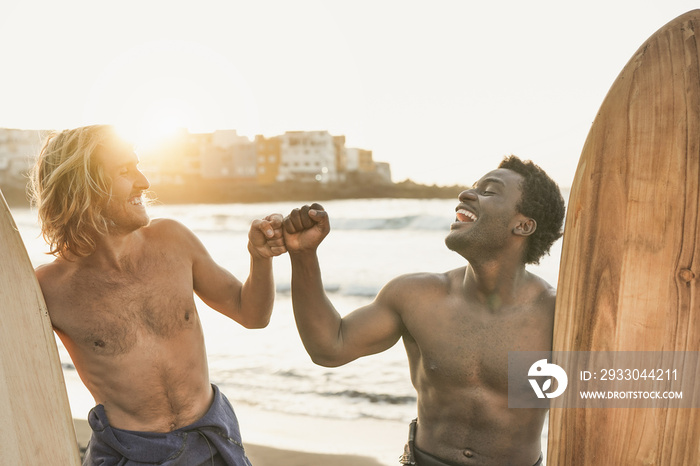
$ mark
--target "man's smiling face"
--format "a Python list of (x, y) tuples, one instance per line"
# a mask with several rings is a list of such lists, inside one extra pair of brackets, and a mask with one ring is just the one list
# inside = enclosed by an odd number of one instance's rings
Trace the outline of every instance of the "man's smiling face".
[(517, 207), (521, 197), (521, 184), (524, 178), (519, 174), (509, 169), (497, 169), (487, 174), (474, 184), (473, 188), (462, 192), (459, 196), (460, 202), (456, 208), (456, 218), (445, 241), (448, 248), (461, 254), (470, 251), (489, 250), (500, 246), (512, 236), (512, 229), (516, 227)]
[(100, 148), (96, 154), (105, 174), (110, 181), (110, 196), (105, 200), (104, 211), (105, 218), (110, 221), (111, 228), (121, 232), (130, 232), (149, 224), (149, 218), (146, 212), (142, 197), (144, 191), (150, 187), (148, 180), (138, 168), (139, 161), (131, 146), (120, 141), (114, 142), (110, 141)]

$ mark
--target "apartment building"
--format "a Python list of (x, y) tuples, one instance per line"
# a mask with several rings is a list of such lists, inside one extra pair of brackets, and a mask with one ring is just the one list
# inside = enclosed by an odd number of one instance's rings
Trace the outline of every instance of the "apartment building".
[(336, 143), (333, 136), (326, 131), (292, 131), (279, 136), (281, 143), (280, 149), (281, 159), (277, 181), (293, 181), (331, 183), (338, 181), (337, 158), (337, 152)]
[(350, 182), (366, 182), (386, 184), (391, 183), (391, 175), (390, 164), (383, 162), (374, 162), (372, 151), (358, 148), (345, 148), (345, 157), (346, 161), (345, 166), (346, 179)]
[(257, 157), (257, 183), (260, 185), (269, 185), (275, 183), (278, 179), (281, 156), (281, 141), (279, 137), (267, 138), (259, 134), (255, 139), (255, 145)]
[(385, 162), (374, 162), (375, 166), (376, 182), (383, 184), (392, 184), (391, 172), (391, 168), (389, 163)]
[(342, 183), (347, 181), (346, 173), (347, 169), (347, 164), (346, 145), (346, 137), (343, 135), (339, 136), (333, 136), (334, 143), (336, 152), (336, 166), (338, 177), (338, 181)]
[(236, 130), (218, 130), (212, 134), (210, 142), (202, 147), (200, 158), (201, 162), (201, 177), (211, 179), (231, 178), (240, 181), (256, 182), (258, 174), (258, 168), (257, 163), (258, 157), (256, 145), (246, 137), (237, 134)]

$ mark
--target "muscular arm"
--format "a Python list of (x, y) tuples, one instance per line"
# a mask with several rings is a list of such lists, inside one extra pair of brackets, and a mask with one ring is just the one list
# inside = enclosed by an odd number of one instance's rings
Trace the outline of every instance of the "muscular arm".
[(363, 356), (383, 351), (394, 345), (401, 336), (403, 327), (399, 314), (395, 310), (391, 283), (382, 290), (373, 303), (352, 312), (342, 318), (328, 298), (323, 288), (322, 279), (316, 249), (329, 230), (328, 218), (321, 206), (315, 204), (309, 215), (309, 208), (295, 209), (285, 221), (285, 242), (290, 255), (292, 267), (292, 298), (295, 318), (300, 336), (307, 351), (315, 363), (325, 366), (339, 366)]
[(249, 235), (250, 273), (243, 284), (228, 271), (216, 264), (199, 240), (191, 234), (190, 242), (194, 245), (193, 276), (194, 291), (206, 304), (247, 328), (261, 328), (267, 326), (272, 312), (275, 292), (272, 265), (272, 257), (285, 252), (281, 226), (281, 216), (274, 215), (262, 220), (253, 221)]

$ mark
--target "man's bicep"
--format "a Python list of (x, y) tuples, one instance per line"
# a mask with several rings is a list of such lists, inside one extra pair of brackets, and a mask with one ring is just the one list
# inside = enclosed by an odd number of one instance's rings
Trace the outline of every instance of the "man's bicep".
[(214, 309), (227, 315), (232, 311), (236, 311), (240, 306), (240, 294), (242, 287), (242, 283), (234, 276), (229, 272), (221, 267), (212, 260), (203, 260), (198, 263), (193, 264), (193, 287), (194, 291), (205, 304)]
[(355, 358), (381, 352), (390, 348), (401, 338), (404, 328), (400, 315), (394, 304), (380, 294), (375, 301), (368, 305), (353, 311), (342, 319), (341, 330), (341, 337), (347, 352)]
[(193, 291), (210, 307), (221, 312), (225, 309), (238, 305), (240, 297), (241, 283), (238, 279), (225, 269), (217, 264), (201, 242), (190, 230), (183, 231), (182, 254), (186, 253), (190, 258), (192, 266), (192, 273)]

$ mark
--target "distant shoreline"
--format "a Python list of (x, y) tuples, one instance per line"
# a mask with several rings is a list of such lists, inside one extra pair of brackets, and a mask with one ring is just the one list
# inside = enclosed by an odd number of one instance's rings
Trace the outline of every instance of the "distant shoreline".
[[(340, 184), (326, 185), (307, 183), (298, 183), (285, 182), (264, 186), (240, 183), (235, 181), (223, 181), (215, 180), (180, 184), (169, 184), (152, 185), (149, 191), (150, 197), (160, 204), (195, 204), (256, 203), (280, 201), (320, 201), (350, 199), (394, 198), (413, 199), (456, 199), (460, 192), (467, 188), (459, 186), (443, 186), (418, 184), (408, 180), (399, 183), (387, 184)], [(8, 205), (16, 207), (29, 207), (30, 203), (25, 187), (11, 186), (1, 188)]]
[(292, 201), (319, 201), (345, 199), (398, 198), (443, 198), (455, 198), (466, 188), (458, 186), (447, 186), (449, 187), (423, 185), (408, 181), (390, 184), (322, 184), (291, 182), (277, 183), (265, 186), (240, 183), (233, 181), (222, 181), (214, 180), (210, 181), (180, 185), (153, 185), (150, 190), (155, 196), (156, 200), (166, 204), (209, 203), (246, 203), (271, 202), (283, 200)]

